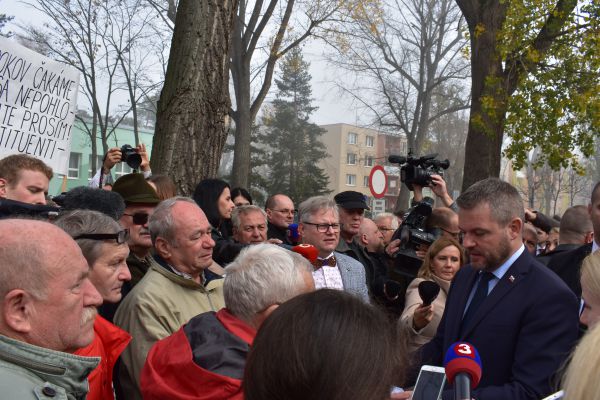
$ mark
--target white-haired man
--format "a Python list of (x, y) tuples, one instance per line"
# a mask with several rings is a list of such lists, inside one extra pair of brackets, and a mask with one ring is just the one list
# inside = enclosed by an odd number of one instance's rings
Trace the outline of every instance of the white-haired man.
[(224, 284), (225, 307), (217, 312), (207, 312), (193, 318), (175, 334), (156, 343), (151, 350), (143, 370), (141, 379), (142, 391), (145, 400), (181, 400), (193, 398), (228, 399), (242, 399), (241, 387), (246, 357), (257, 330), (265, 319), (282, 303), (297, 295), (314, 290), (311, 265), (301, 256), (270, 244), (259, 244), (245, 248), (233, 262), (227, 266)]

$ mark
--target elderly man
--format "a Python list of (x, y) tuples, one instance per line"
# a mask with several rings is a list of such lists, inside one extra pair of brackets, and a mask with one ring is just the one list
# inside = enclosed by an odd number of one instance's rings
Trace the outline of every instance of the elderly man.
[[(118, 222), (109, 216), (96, 211), (86, 210), (75, 210), (62, 215), (53, 223), (67, 232), (79, 245), (90, 267), (89, 278), (101, 295), (104, 303), (116, 303), (122, 298), (121, 289), (124, 283), (130, 280), (131, 276), (126, 261), (129, 250), (126, 243), (128, 231), (123, 229)], [(113, 379), (113, 368), (119, 356), (131, 340), (131, 336), (99, 315), (94, 322), (94, 339), (91, 344), (76, 351), (76, 355), (102, 357), (102, 362), (89, 376), (90, 387), (87, 400), (114, 400)], [(84, 188), (92, 191), (105, 192), (99, 189)]]
[(274, 194), (267, 199), (265, 206), (268, 222), (268, 228), (267, 237), (270, 239), (279, 239), (284, 243), (289, 245), (293, 244), (287, 232), (289, 225), (293, 223), (294, 221), (295, 210), (293, 201), (287, 196), (283, 194)]
[[(476, 183), (461, 194), (457, 201), (459, 209), (459, 225), (463, 235), (463, 244), (470, 256), (470, 264), (461, 268), (455, 276), (447, 299), (442, 319), (435, 337), (421, 348), (422, 362), (429, 365), (441, 365), (448, 349), (456, 342), (469, 342), (460, 348), (469, 355), (471, 344), (477, 349), (481, 358), (483, 374), (478, 388), (473, 391), (472, 398), (493, 400), (516, 399), (540, 399), (551, 393), (553, 377), (563, 364), (577, 338), (578, 328), (578, 304), (576, 298), (560, 279), (537, 261), (524, 248), (521, 231), (523, 227), (524, 215), (523, 202), (517, 190), (511, 185), (496, 178), (489, 178)], [(453, 390), (445, 390), (442, 399), (453, 399)]]
[(212, 250), (215, 244), (211, 237), (211, 227), (204, 213), (192, 199), (180, 197), (176, 197), (163, 201), (155, 210), (149, 221), (149, 227), (156, 254), (148, 271), (140, 282), (121, 303), (115, 316), (115, 323), (133, 336), (132, 344), (123, 352), (120, 373), (120, 381), (126, 399), (141, 399), (139, 381), (141, 370), (146, 360), (146, 355), (155, 342), (174, 333), (191, 318), (203, 312), (216, 311), (223, 307), (223, 280), (206, 270), (212, 264)]
[(316, 196), (308, 199), (300, 204), (299, 215), (299, 231), (303, 239), (303, 243), (312, 245), (318, 250), (318, 257), (313, 274), (316, 288), (328, 288), (344, 290), (356, 295), (368, 302), (368, 293), (364, 266), (357, 261), (350, 257), (335, 251), (337, 245), (340, 240), (340, 223), (338, 209), (335, 202), (323, 196)]
[(385, 247), (391, 242), (394, 232), (398, 229), (399, 225), (398, 219), (393, 213), (379, 213), (374, 219), (374, 221), (378, 228), (383, 234), (383, 241)]
[(42, 161), (30, 156), (22, 154), (18, 154), (8, 156), (0, 160), (0, 198), (8, 199), (30, 204), (38, 204), (45, 205), (50, 180), (52, 179), (53, 175), (52, 169)]
[(243, 399), (241, 387), (246, 357), (257, 330), (265, 319), (282, 303), (297, 295), (314, 290), (311, 265), (301, 256), (271, 244), (260, 244), (245, 248), (235, 260), (227, 266), (224, 286), (225, 308), (217, 312), (203, 313), (193, 318), (175, 334), (156, 343), (151, 350), (142, 373), (141, 383), (144, 400), (181, 400), (195, 398), (209, 398), (213, 400)]
[(256, 244), (265, 242), (267, 239), (267, 214), (260, 208), (253, 205), (243, 205), (237, 207), (232, 211), (231, 218), (233, 229), (233, 239), (239, 243), (246, 244)]
[(82, 357), (69, 354), (91, 343), (94, 336), (93, 326), (97, 308), (103, 300), (88, 277), (89, 267), (76, 243), (61, 229), (48, 223), (39, 221), (7, 219), (0, 221), (0, 391), (2, 399), (28, 399), (55, 398), (74, 400), (84, 398), (88, 390), (87, 376), (99, 364), (100, 358)]

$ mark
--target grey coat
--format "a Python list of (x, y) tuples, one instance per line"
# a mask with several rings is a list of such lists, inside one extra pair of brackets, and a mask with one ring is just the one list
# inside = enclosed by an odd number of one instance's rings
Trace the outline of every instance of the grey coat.
[(342, 253), (334, 252), (339, 270), (341, 275), (344, 290), (357, 296), (362, 299), (365, 303), (369, 303), (369, 296), (366, 281), (365, 268), (360, 262)]
[(97, 357), (86, 357), (55, 351), (32, 345), (0, 335), (0, 398), (14, 400), (37, 400), (42, 399), (65, 400), (82, 400), (86, 398), (89, 387), (87, 377), (96, 367), (101, 359)]

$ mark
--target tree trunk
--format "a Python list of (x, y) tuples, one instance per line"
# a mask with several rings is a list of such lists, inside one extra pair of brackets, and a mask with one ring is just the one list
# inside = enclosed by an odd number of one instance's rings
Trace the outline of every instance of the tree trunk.
[(504, 80), (501, 55), (497, 49), (497, 34), (500, 30), (505, 19), (507, 2), (492, 2), (486, 6), (478, 6), (473, 9), (473, 2), (461, 0), (456, 0), (466, 18), (469, 27), (471, 44), (471, 66), (472, 80), (470, 118), (465, 150), (465, 160), (462, 192), (477, 181), (493, 176), (498, 177), (500, 172), (501, 162), (501, 151), (507, 104), (508, 94), (504, 88)]
[(251, 134), (253, 122), (253, 118), (250, 112), (250, 86), (246, 87), (241, 83), (243, 87), (238, 89), (236, 98), (235, 127), (235, 138), (233, 162), (231, 177), (231, 182), (232, 187), (240, 187), (248, 189), (249, 178), (251, 171)]
[(237, 6), (237, 0), (180, 0), (178, 8), (165, 82), (158, 104), (157, 117), (151, 161), (152, 170), (156, 173), (166, 174), (173, 179), (181, 194), (190, 195), (199, 181), (204, 178), (216, 176), (229, 124), (229, 115), (230, 102), (228, 85), (229, 71), (229, 49), (233, 20)]

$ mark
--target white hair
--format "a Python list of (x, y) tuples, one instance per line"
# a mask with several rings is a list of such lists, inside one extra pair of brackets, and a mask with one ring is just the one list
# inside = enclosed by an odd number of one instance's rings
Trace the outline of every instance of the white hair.
[(224, 298), (226, 306), (235, 316), (247, 322), (251, 322), (254, 316), (274, 304), (280, 304), (301, 293), (306, 290), (305, 273), (312, 271), (312, 267), (308, 261), (300, 255), (273, 244), (258, 244), (244, 248), (233, 262), (225, 268), (226, 272), (224, 283)]

